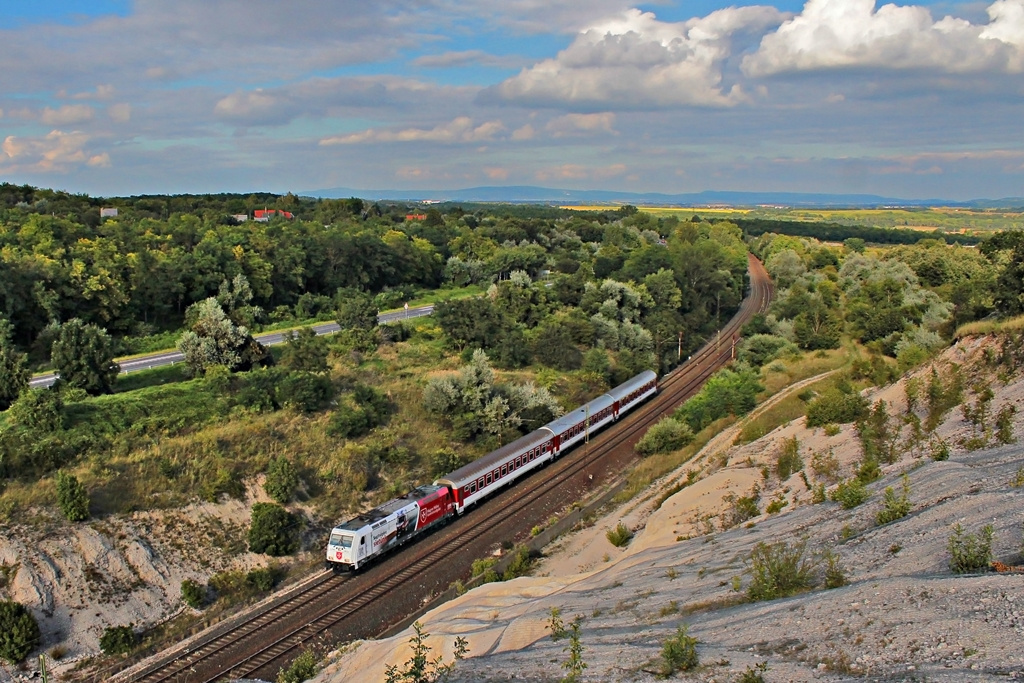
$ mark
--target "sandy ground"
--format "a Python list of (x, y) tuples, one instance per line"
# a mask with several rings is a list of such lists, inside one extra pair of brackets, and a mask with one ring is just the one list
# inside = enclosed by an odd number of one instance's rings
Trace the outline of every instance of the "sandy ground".
[[(836, 503), (811, 504), (811, 493), (798, 473), (784, 481), (762, 477), (762, 465), (772, 465), (785, 439), (797, 436), (807, 472), (814, 453), (833, 452), (846, 478), (862, 452), (851, 424), (830, 436), (797, 420), (744, 447), (731, 445), (742, 423), (715, 438), (696, 458), (658, 483), (646, 497), (632, 501), (589, 527), (550, 545), (533, 577), (482, 586), (424, 616), (432, 653), (449, 659), (457, 635), (469, 640), (469, 658), (458, 665), (452, 681), (558, 680), (565, 674), (566, 640), (552, 641), (548, 624), (554, 607), (566, 622), (579, 615), (587, 668), (581, 681), (655, 681), (662, 643), (684, 622), (698, 639), (701, 667), (694, 673), (675, 675), (680, 680), (731, 681), (759, 662), (768, 662), (767, 681), (868, 680), (982, 681), (1024, 679), (1024, 574), (955, 576), (948, 570), (950, 529), (956, 522), (973, 532), (988, 523), (995, 527), (994, 557), (1009, 563), (1024, 561), (1024, 489), (1012, 486), (1024, 465), (1024, 380), (1020, 375), (1003, 384), (979, 362), (985, 340), (966, 340), (949, 349), (935, 365), (963, 364), (972, 382), (983, 380), (993, 389), (992, 414), (1008, 403), (1019, 407), (1014, 429), (1018, 444), (968, 453), (960, 444), (972, 433), (959, 408), (950, 412), (935, 433), (951, 445), (952, 457), (943, 463), (930, 460), (924, 447), (903, 448), (900, 461), (883, 467), (884, 478), (869, 487), (873, 494), (869, 501), (847, 512)], [(750, 580), (748, 558), (756, 542), (806, 543), (809, 555), (829, 549), (838, 554), (850, 584), (834, 590), (815, 590), (782, 600), (750, 604), (743, 599)], [(356, 643), (333, 657), (317, 681), (384, 681), (384, 666), (408, 661), (411, 630), (387, 640)], [(729, 508), (727, 496), (747, 495), (756, 483), (761, 489), (761, 509), (778, 497), (788, 500), (782, 511), (723, 531), (722, 516)], [(885, 486), (899, 486), (901, 473), (908, 472), (913, 509), (908, 517), (879, 527), (875, 521)], [(906, 411), (904, 380), (868, 394), (871, 401), (885, 400), (894, 416)], [(638, 532), (626, 549), (614, 548), (604, 534), (621, 522)], [(690, 469), (700, 469), (700, 479), (657, 506), (658, 492), (683, 480)], [(930, 365), (916, 373), (927, 380)]]

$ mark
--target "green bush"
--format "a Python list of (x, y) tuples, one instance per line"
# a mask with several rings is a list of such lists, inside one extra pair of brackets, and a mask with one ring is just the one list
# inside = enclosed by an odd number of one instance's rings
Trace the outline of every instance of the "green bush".
[(291, 501), (299, 482), (298, 474), (293, 464), (284, 455), (271, 460), (268, 466), (263, 487), (265, 492), (276, 502), (283, 505)]
[(254, 568), (247, 573), (245, 579), (247, 584), (253, 588), (261, 592), (267, 592), (271, 590), (278, 580), (277, 576), (278, 572), (270, 568)]
[(878, 512), (876, 516), (876, 524), (882, 525), (904, 517), (910, 512), (911, 506), (909, 499), (910, 489), (908, 476), (904, 473), (902, 480), (901, 492), (898, 496), (892, 487), (886, 487), (883, 496), (883, 507)]
[(490, 570), (497, 562), (499, 558), (491, 556), (492, 557), (480, 558), (473, 560), (471, 567), (471, 576), (475, 577), (481, 575)]
[(792, 474), (799, 471), (803, 468), (803, 462), (799, 452), (800, 447), (799, 440), (795, 436), (785, 440), (782, 448), (777, 457), (776, 468), (776, 472), (780, 479), (784, 481)]
[(742, 365), (735, 370), (728, 368), (721, 370), (711, 377), (697, 395), (687, 400), (676, 412), (673, 417), (685, 421), (695, 433), (699, 431), (716, 420), (729, 415), (740, 416), (746, 414), (756, 405), (756, 395), (765, 389), (760, 383), (758, 371)]
[(720, 514), (720, 518), (723, 530), (731, 528), (760, 515), (761, 511), (759, 507), (760, 495), (760, 488), (755, 484), (748, 496), (737, 496), (731, 493), (723, 497), (724, 501), (729, 504), (728, 508)]
[(39, 644), (41, 636), (39, 626), (31, 612), (18, 602), (10, 601), (0, 601), (0, 658), (14, 665), (19, 664)]
[(131, 624), (124, 626), (117, 626), (107, 627), (101, 637), (99, 643), (102, 652), (107, 655), (119, 655), (129, 653), (135, 646), (137, 641), (137, 637)]
[(759, 542), (752, 551), (750, 561), (752, 580), (748, 587), (748, 597), (753, 601), (770, 600), (787, 596), (811, 588), (814, 584), (814, 577), (816, 566), (814, 559), (807, 556), (805, 543), (801, 542), (791, 546), (785, 542), (770, 544)]
[(581, 638), (581, 627), (582, 617), (578, 615), (571, 621), (568, 637), (570, 642), (563, 650), (569, 653), (567, 661), (562, 664), (562, 668), (568, 673), (561, 679), (561, 683), (578, 683), (584, 671), (588, 666), (583, 657), (584, 648)]
[(84, 487), (75, 476), (59, 471), (56, 476), (56, 486), (58, 506), (65, 518), (72, 522), (84, 521), (89, 518), (89, 497)]
[(370, 416), (361, 408), (352, 406), (341, 402), (331, 416), (327, 432), (334, 436), (345, 439), (361, 437), (368, 433), (375, 426)]
[(951, 558), (949, 564), (951, 570), (955, 573), (971, 573), (987, 571), (992, 561), (992, 553), (991, 549), (994, 533), (993, 525), (986, 525), (981, 529), (979, 534), (966, 533), (958, 522), (954, 527), (948, 542), (948, 547)]
[(357, 438), (368, 433), (374, 428), (387, 422), (390, 416), (392, 407), (386, 396), (372, 387), (360, 384), (354, 388), (350, 398), (340, 401), (331, 418), (328, 428), (329, 433), (340, 438)]
[(811, 459), (810, 467), (816, 477), (832, 482), (839, 481), (841, 470), (841, 464), (831, 448), (827, 451), (823, 451), (814, 453)]
[(840, 562), (840, 556), (833, 549), (828, 549), (823, 553), (822, 558), (825, 564), (824, 577), (824, 585), (826, 589), (833, 589), (841, 587), (848, 583), (846, 573)]
[(516, 547), (513, 558), (509, 565), (503, 573), (502, 580), (508, 581), (518, 577), (526, 575), (532, 567), (535, 560), (538, 556), (532, 552), (526, 545)]
[(248, 535), (248, 542), (251, 552), (263, 553), (273, 556), (282, 556), (291, 554), (298, 550), (300, 545), (299, 537), (300, 519), (279, 505), (268, 503), (254, 503), (251, 514), (251, 523)]
[(1009, 404), (1002, 407), (998, 413), (996, 419), (996, 439), (1001, 444), (1010, 444), (1016, 442), (1013, 433), (1013, 417), (1016, 413), (1017, 409), (1015, 405)]
[(677, 671), (689, 671), (694, 669), (700, 664), (696, 646), (698, 642), (696, 638), (687, 635), (688, 627), (684, 624), (678, 627), (676, 635), (664, 641), (661, 656), (662, 661), (661, 676), (668, 677)]
[(740, 675), (736, 680), (736, 683), (765, 683), (764, 673), (771, 669), (766, 661), (755, 664), (754, 669), (749, 666)]
[(276, 679), (276, 683), (301, 683), (313, 677), (318, 673), (319, 663), (315, 651), (308, 649), (302, 652), (289, 666), (280, 670)]
[(181, 584), (181, 592), (182, 600), (190, 607), (196, 609), (200, 609), (204, 604), (206, 597), (206, 588), (197, 582), (190, 579), (184, 579)]
[(850, 423), (861, 419), (867, 411), (868, 403), (860, 394), (852, 390), (843, 391), (843, 387), (835, 386), (827, 389), (816, 399), (808, 403), (806, 423), (808, 427), (817, 427), (832, 424)]
[(281, 405), (291, 407), (303, 413), (312, 413), (325, 409), (331, 402), (335, 394), (335, 388), (329, 377), (321, 374), (305, 372), (293, 372), (285, 376), (278, 388), (278, 398)]
[(606, 536), (609, 542), (616, 547), (623, 547), (628, 544), (633, 537), (633, 533), (630, 529), (620, 522), (615, 529), (611, 529), (606, 532)]
[(843, 509), (853, 509), (867, 500), (870, 495), (863, 483), (857, 477), (846, 481), (841, 482), (831, 494), (831, 499), (835, 502), (839, 502)]
[(819, 483), (812, 489), (812, 504), (819, 504), (823, 503), (827, 500), (827, 496), (824, 483)]
[(551, 633), (551, 639), (556, 642), (561, 639), (567, 637), (567, 631), (562, 620), (560, 607), (552, 606), (550, 609), (550, 614), (548, 622), (548, 626)]
[(12, 403), (7, 413), (9, 422), (38, 434), (49, 434), (63, 430), (67, 425), (67, 415), (65, 406), (60, 392), (52, 389), (29, 389), (22, 392), (18, 398)]
[(429, 636), (419, 621), (413, 624), (414, 633), (409, 642), (411, 649), (410, 657), (401, 669), (396, 665), (385, 665), (385, 683), (432, 683), (446, 679), (453, 671), (458, 661), (464, 659), (468, 649), (468, 642), (461, 635), (455, 639), (452, 662), (445, 664), (442, 655), (430, 658), (431, 650), (426, 641)]
[(690, 427), (685, 422), (669, 417), (661, 420), (651, 427), (637, 443), (635, 447), (636, 453), (642, 456), (671, 452), (682, 448), (693, 441), (694, 435)]
[(798, 347), (784, 338), (768, 334), (759, 334), (744, 339), (737, 347), (737, 359), (755, 367), (760, 367), (783, 355), (799, 353)]

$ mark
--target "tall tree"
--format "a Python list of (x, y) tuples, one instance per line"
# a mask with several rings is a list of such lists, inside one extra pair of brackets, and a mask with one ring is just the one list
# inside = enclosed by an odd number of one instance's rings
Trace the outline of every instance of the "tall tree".
[(16, 400), (18, 396), (29, 384), (29, 372), (25, 354), (19, 352), (14, 346), (12, 340), (12, 327), (7, 320), (0, 318), (0, 410), (5, 410)]
[(272, 358), (265, 348), (250, 335), (246, 327), (235, 324), (227, 315), (216, 299), (212, 297), (194, 305), (194, 322), (191, 329), (183, 333), (178, 342), (178, 348), (185, 355), (186, 371), (192, 376), (202, 375), (211, 366), (222, 365), (232, 370), (246, 370), (257, 364), (271, 364)]
[(111, 393), (121, 367), (114, 361), (114, 341), (105, 330), (93, 324), (87, 324), (76, 317), (60, 325), (57, 339), (52, 345), (51, 356), (53, 365), (61, 383), (80, 388), (91, 394)]
[(368, 292), (355, 288), (340, 288), (336, 295), (337, 308), (336, 321), (342, 329), (374, 329), (378, 322), (378, 310), (373, 298)]

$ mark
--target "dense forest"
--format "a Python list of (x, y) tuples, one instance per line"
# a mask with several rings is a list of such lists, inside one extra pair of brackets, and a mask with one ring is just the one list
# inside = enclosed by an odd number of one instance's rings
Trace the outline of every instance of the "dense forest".
[[(376, 312), (442, 287), (460, 295), (438, 304), (434, 318), (447, 348), (468, 360), (479, 350), (499, 369), (538, 368), (591, 374), (598, 389), (645, 368), (668, 369), (700, 344), (737, 308), (745, 292), (747, 248), (736, 225), (657, 220), (631, 207), (583, 214), (545, 207), (419, 207), (272, 196), (142, 197), (102, 201), (32, 188), (4, 186), (0, 234), (0, 358), (5, 370), (0, 393), (7, 428), (0, 433), (0, 474), (9, 477), (42, 475), (88, 454), (125, 451), (226, 418), (237, 407), (257, 412), (292, 408), (314, 414), (334, 404), (332, 433), (345, 437), (364, 433), (385, 419), (389, 409), (372, 390), (330, 379), (325, 341), (298, 334), (276, 358), (252, 339), (252, 333), (271, 323), (295, 324), (318, 319), (336, 319), (344, 330), (330, 341), (331, 354), (371, 354), (381, 345), (406, 339), (410, 329), (376, 329)], [(95, 415), (114, 405), (81, 400), (83, 396), (124, 392), (114, 355), (142, 347), (147, 337), (178, 346), (187, 356), (184, 376), (204, 381), (203, 390), (162, 417), (157, 399)], [(487, 441), (514, 435), (500, 424), (522, 423), (517, 411), (532, 409), (496, 395), (497, 404), (467, 410), (454, 429), (458, 440)], [(61, 378), (52, 391), (25, 391), (30, 364), (56, 368)], [(267, 222), (251, 220), (253, 210), (277, 209)], [(118, 216), (100, 218), (100, 207), (118, 208)]]
[(955, 244), (975, 245), (983, 240), (980, 236), (973, 234), (950, 234), (938, 229), (929, 232), (907, 228), (886, 227), (821, 221), (801, 221), (760, 218), (735, 218), (730, 220), (740, 226), (747, 235), (756, 236), (771, 233), (813, 238), (824, 241), (842, 242), (848, 239), (860, 239), (873, 244), (882, 244), (905, 245), (914, 244), (923, 239), (934, 239)]

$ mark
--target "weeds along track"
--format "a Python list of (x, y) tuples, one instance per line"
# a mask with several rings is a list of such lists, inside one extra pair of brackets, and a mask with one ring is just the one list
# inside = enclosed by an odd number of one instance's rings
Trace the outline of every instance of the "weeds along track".
[(732, 359), (740, 328), (769, 305), (773, 288), (761, 263), (750, 256), (750, 292), (736, 314), (713, 339), (676, 370), (662, 378), (658, 395), (591, 439), (588, 449), (577, 448), (527, 479), (531, 485), (519, 487), (513, 497), (500, 492), (477, 508), (483, 508), (500, 497), (500, 516), (478, 509), (453, 522), (458, 527), (450, 533), (428, 535), (404, 550), (395, 558), (399, 563), (385, 574), (378, 563), (369, 567), (366, 573), (381, 573), (364, 590), (353, 587), (351, 576), (336, 576), (326, 572), (257, 609), (247, 620), (239, 617), (214, 629), (154, 664), (124, 672), (113, 679), (121, 683), (158, 683), (187, 680), (191, 683), (205, 683), (230, 678), (247, 678), (259, 673), (272, 675), (307, 646), (331, 631), (344, 629), (343, 622), (357, 615), (383, 613), (385, 599), (454, 554), (490, 534), (506, 519), (523, 516), (546, 497), (557, 495), (599, 462), (613, 456), (623, 458), (648, 428), (698, 390), (708, 377)]

